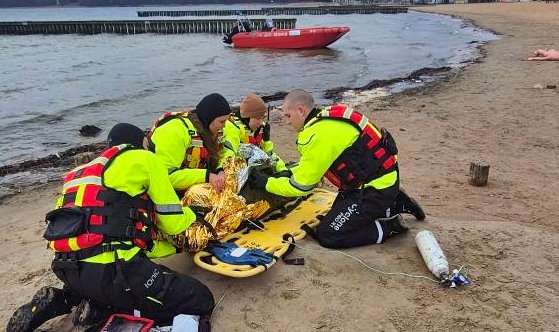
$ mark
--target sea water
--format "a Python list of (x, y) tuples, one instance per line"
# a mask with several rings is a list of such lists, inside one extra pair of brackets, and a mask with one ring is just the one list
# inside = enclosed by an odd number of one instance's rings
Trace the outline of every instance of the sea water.
[[(311, 92), (319, 103), (329, 103), (323, 96), (324, 91), (338, 87), (361, 87), (374, 80), (404, 77), (418, 69), (427, 67), (462, 66), (477, 55), (477, 45), (497, 37), (460, 20), (445, 16), (410, 11), (404, 14), (274, 16), (297, 18), (297, 27), (328, 26), (348, 26), (352, 30), (325, 50), (276, 50), (236, 49), (222, 43), (220, 34), (184, 34), (176, 35), (154, 34), (124, 35), (110, 34), (88, 35), (34, 35), (0, 36), (0, 161), (0, 166), (53, 154), (81, 144), (102, 141), (112, 126), (119, 122), (129, 122), (147, 129), (163, 111), (195, 106), (204, 95), (214, 92), (222, 93), (233, 105), (237, 105), (248, 91), (267, 95), (302, 87)], [(165, 7), (143, 7), (61, 8), (0, 8), (0, 21), (77, 20), (135, 20), (138, 10), (159, 10)], [(18, 176), (0, 178), (0, 196), (17, 189), (18, 183), (13, 182)], [(175, 10), (221, 8), (225, 9), (254, 7), (259, 5), (237, 5), (233, 6), (173, 6), (166, 9)], [(103, 130), (98, 137), (84, 138), (78, 132), (83, 125), (95, 125)], [(32, 174), (35, 182), (45, 181), (40, 174)]]
[[(404, 14), (374, 14), (277, 16), (297, 18), (297, 27), (329, 25), (349, 26), (352, 30), (327, 49), (302, 51), (235, 49), (222, 43), (220, 34), (186, 34), (174, 35), (152, 34), (126, 35), (107, 34), (91, 35), (44, 35), (0, 36), (0, 164), (7, 164), (50, 154), (83, 143), (102, 140), (113, 125), (122, 120), (144, 127), (149, 127), (164, 109), (175, 109), (193, 106), (207, 93), (218, 92), (222, 94), (235, 106), (247, 91), (268, 94), (300, 87), (312, 92), (319, 101), (324, 90), (337, 87), (360, 87), (373, 80), (403, 77), (422, 67), (458, 66), (474, 56), (475, 44), (494, 38), (492, 34), (450, 17), (409, 11)], [(0, 21), (138, 19), (136, 11), (163, 9), (159, 7), (125, 7), (71, 8), (30, 8), (0, 9)], [(84, 125), (94, 125), (103, 129), (99, 138), (88, 139), (80, 136), (79, 129)], [(174, 10), (209, 8), (231, 8), (231, 6), (180, 6), (167, 8)]]

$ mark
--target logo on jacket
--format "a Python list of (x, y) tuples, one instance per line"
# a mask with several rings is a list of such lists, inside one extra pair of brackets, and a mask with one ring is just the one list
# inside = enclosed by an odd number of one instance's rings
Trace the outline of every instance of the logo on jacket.
[(144, 283), (145, 288), (148, 289), (152, 286), (155, 281), (160, 273), (158, 269), (155, 269), (152, 274), (150, 278)]
[(343, 211), (338, 214), (335, 218), (333, 222), (331, 222), (330, 227), (337, 231), (349, 220), (352, 215), (357, 209), (357, 203), (356, 205), (355, 203), (348, 207), (346, 212)]

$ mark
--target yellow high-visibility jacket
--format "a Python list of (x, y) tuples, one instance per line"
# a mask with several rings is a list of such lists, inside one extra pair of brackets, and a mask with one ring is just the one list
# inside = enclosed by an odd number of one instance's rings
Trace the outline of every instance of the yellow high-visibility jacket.
[[(301, 156), (299, 164), (291, 169), (293, 175), (289, 178), (269, 178), (266, 185), (266, 191), (282, 196), (293, 197), (309, 195), (315, 187), (319, 184), (330, 167), (342, 152), (356, 141), (360, 134), (354, 126), (346, 122), (336, 119), (322, 119), (318, 122), (317, 113), (311, 113), (307, 119), (304, 126), (298, 135), (296, 144)], [(398, 171), (395, 170), (367, 183), (365, 187), (373, 187), (377, 189), (387, 188), (395, 184), (398, 179)]]
[[(223, 131), (223, 138), (222, 140), (232, 148), (231, 150), (237, 153), (241, 143), (248, 144), (253, 144), (257, 146), (265, 152), (276, 161), (275, 171), (277, 172), (288, 169), (283, 161), (274, 151), (274, 145), (271, 140), (267, 141), (262, 140), (261, 137), (256, 137), (255, 133), (237, 117), (233, 116), (231, 120), (226, 122)], [(261, 127), (266, 126), (266, 123), (262, 123)], [(261, 132), (258, 136), (262, 136)]]
[[(103, 186), (119, 191), (124, 192), (133, 197), (145, 193), (149, 196), (154, 205), (157, 227), (160, 232), (171, 235), (175, 235), (185, 231), (196, 219), (194, 212), (189, 207), (182, 207), (181, 202), (171, 184), (165, 168), (159, 159), (151, 151), (136, 149), (123, 151), (107, 164), (103, 174)], [(145, 251), (148, 257), (164, 257), (175, 253), (176, 249), (171, 243), (164, 241), (155, 241), (154, 249), (150, 252)], [(109, 263), (114, 262), (114, 252), (107, 252), (82, 260), (91, 263)], [(141, 251), (137, 246), (127, 250), (117, 250), (119, 259), (129, 260)], [(62, 206), (63, 196), (57, 202), (56, 209)]]
[[(155, 153), (165, 166), (172, 184), (175, 189), (184, 190), (195, 184), (208, 182), (210, 170), (203, 168), (196, 168), (201, 167), (199, 161), (201, 155), (194, 153), (188, 156), (189, 149), (194, 143), (201, 146), (201, 142), (193, 142), (192, 137), (197, 135), (195, 127), (187, 117), (183, 116), (184, 117), (172, 119), (155, 129), (152, 134), (151, 140), (155, 146)], [(224, 152), (222, 148), (219, 155), (218, 168), (222, 167), (228, 155)], [(199, 149), (190, 149), (198, 151), (203, 147), (200, 146)]]

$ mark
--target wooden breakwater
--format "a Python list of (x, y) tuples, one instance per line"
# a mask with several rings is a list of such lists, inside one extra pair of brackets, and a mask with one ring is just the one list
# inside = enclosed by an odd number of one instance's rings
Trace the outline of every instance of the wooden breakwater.
[[(200, 33), (228, 33), (237, 23), (237, 19), (193, 19), (191, 20), (135, 20), (113, 21), (44, 21), (22, 22), (0, 22), (0, 35), (18, 35), (41, 34), (100, 34), (104, 33), (127, 34), (139, 34), (148, 33), (171, 34)], [(292, 18), (284, 19), (273, 19), (275, 27), (289, 29), (295, 27), (296, 19)], [(260, 30), (265, 25), (265, 19), (253, 19), (252, 22), (254, 28)]]
[(249, 16), (268, 15), (301, 15), (305, 14), (314, 15), (334, 14), (338, 15), (343, 14), (369, 14), (380, 13), (389, 14), (406, 13), (409, 9), (404, 6), (390, 6), (368, 5), (355, 5), (353, 6), (326, 6), (304, 7), (265, 7), (260, 9), (216, 10), (168, 10), (146, 11), (138, 11), (137, 14), (140, 17), (147, 17), (162, 16), (173, 17), (196, 16), (226, 16), (245, 15)]

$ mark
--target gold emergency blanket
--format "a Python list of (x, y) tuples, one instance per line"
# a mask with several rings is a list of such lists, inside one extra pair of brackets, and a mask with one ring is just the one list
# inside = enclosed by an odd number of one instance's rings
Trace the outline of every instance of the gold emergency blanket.
[[(182, 199), (183, 206), (199, 206), (207, 209), (209, 211), (203, 219), (215, 229), (215, 236), (208, 226), (198, 221), (194, 222), (184, 233), (171, 237), (172, 242), (178, 247), (186, 251), (197, 252), (204, 249), (210, 240), (219, 240), (232, 233), (237, 229), (243, 220), (248, 219), (253, 220), (259, 217), (268, 210), (269, 204), (264, 200), (251, 204), (246, 204), (245, 199), (241, 196), (237, 195), (238, 190), (237, 171), (246, 167), (246, 163), (240, 158), (237, 159), (229, 158), (226, 162), (223, 168), (226, 175), (225, 187), (222, 192), (218, 194), (213, 188), (211, 184), (200, 184), (194, 185), (187, 191)], [(168, 235), (163, 237), (169, 239)]]

